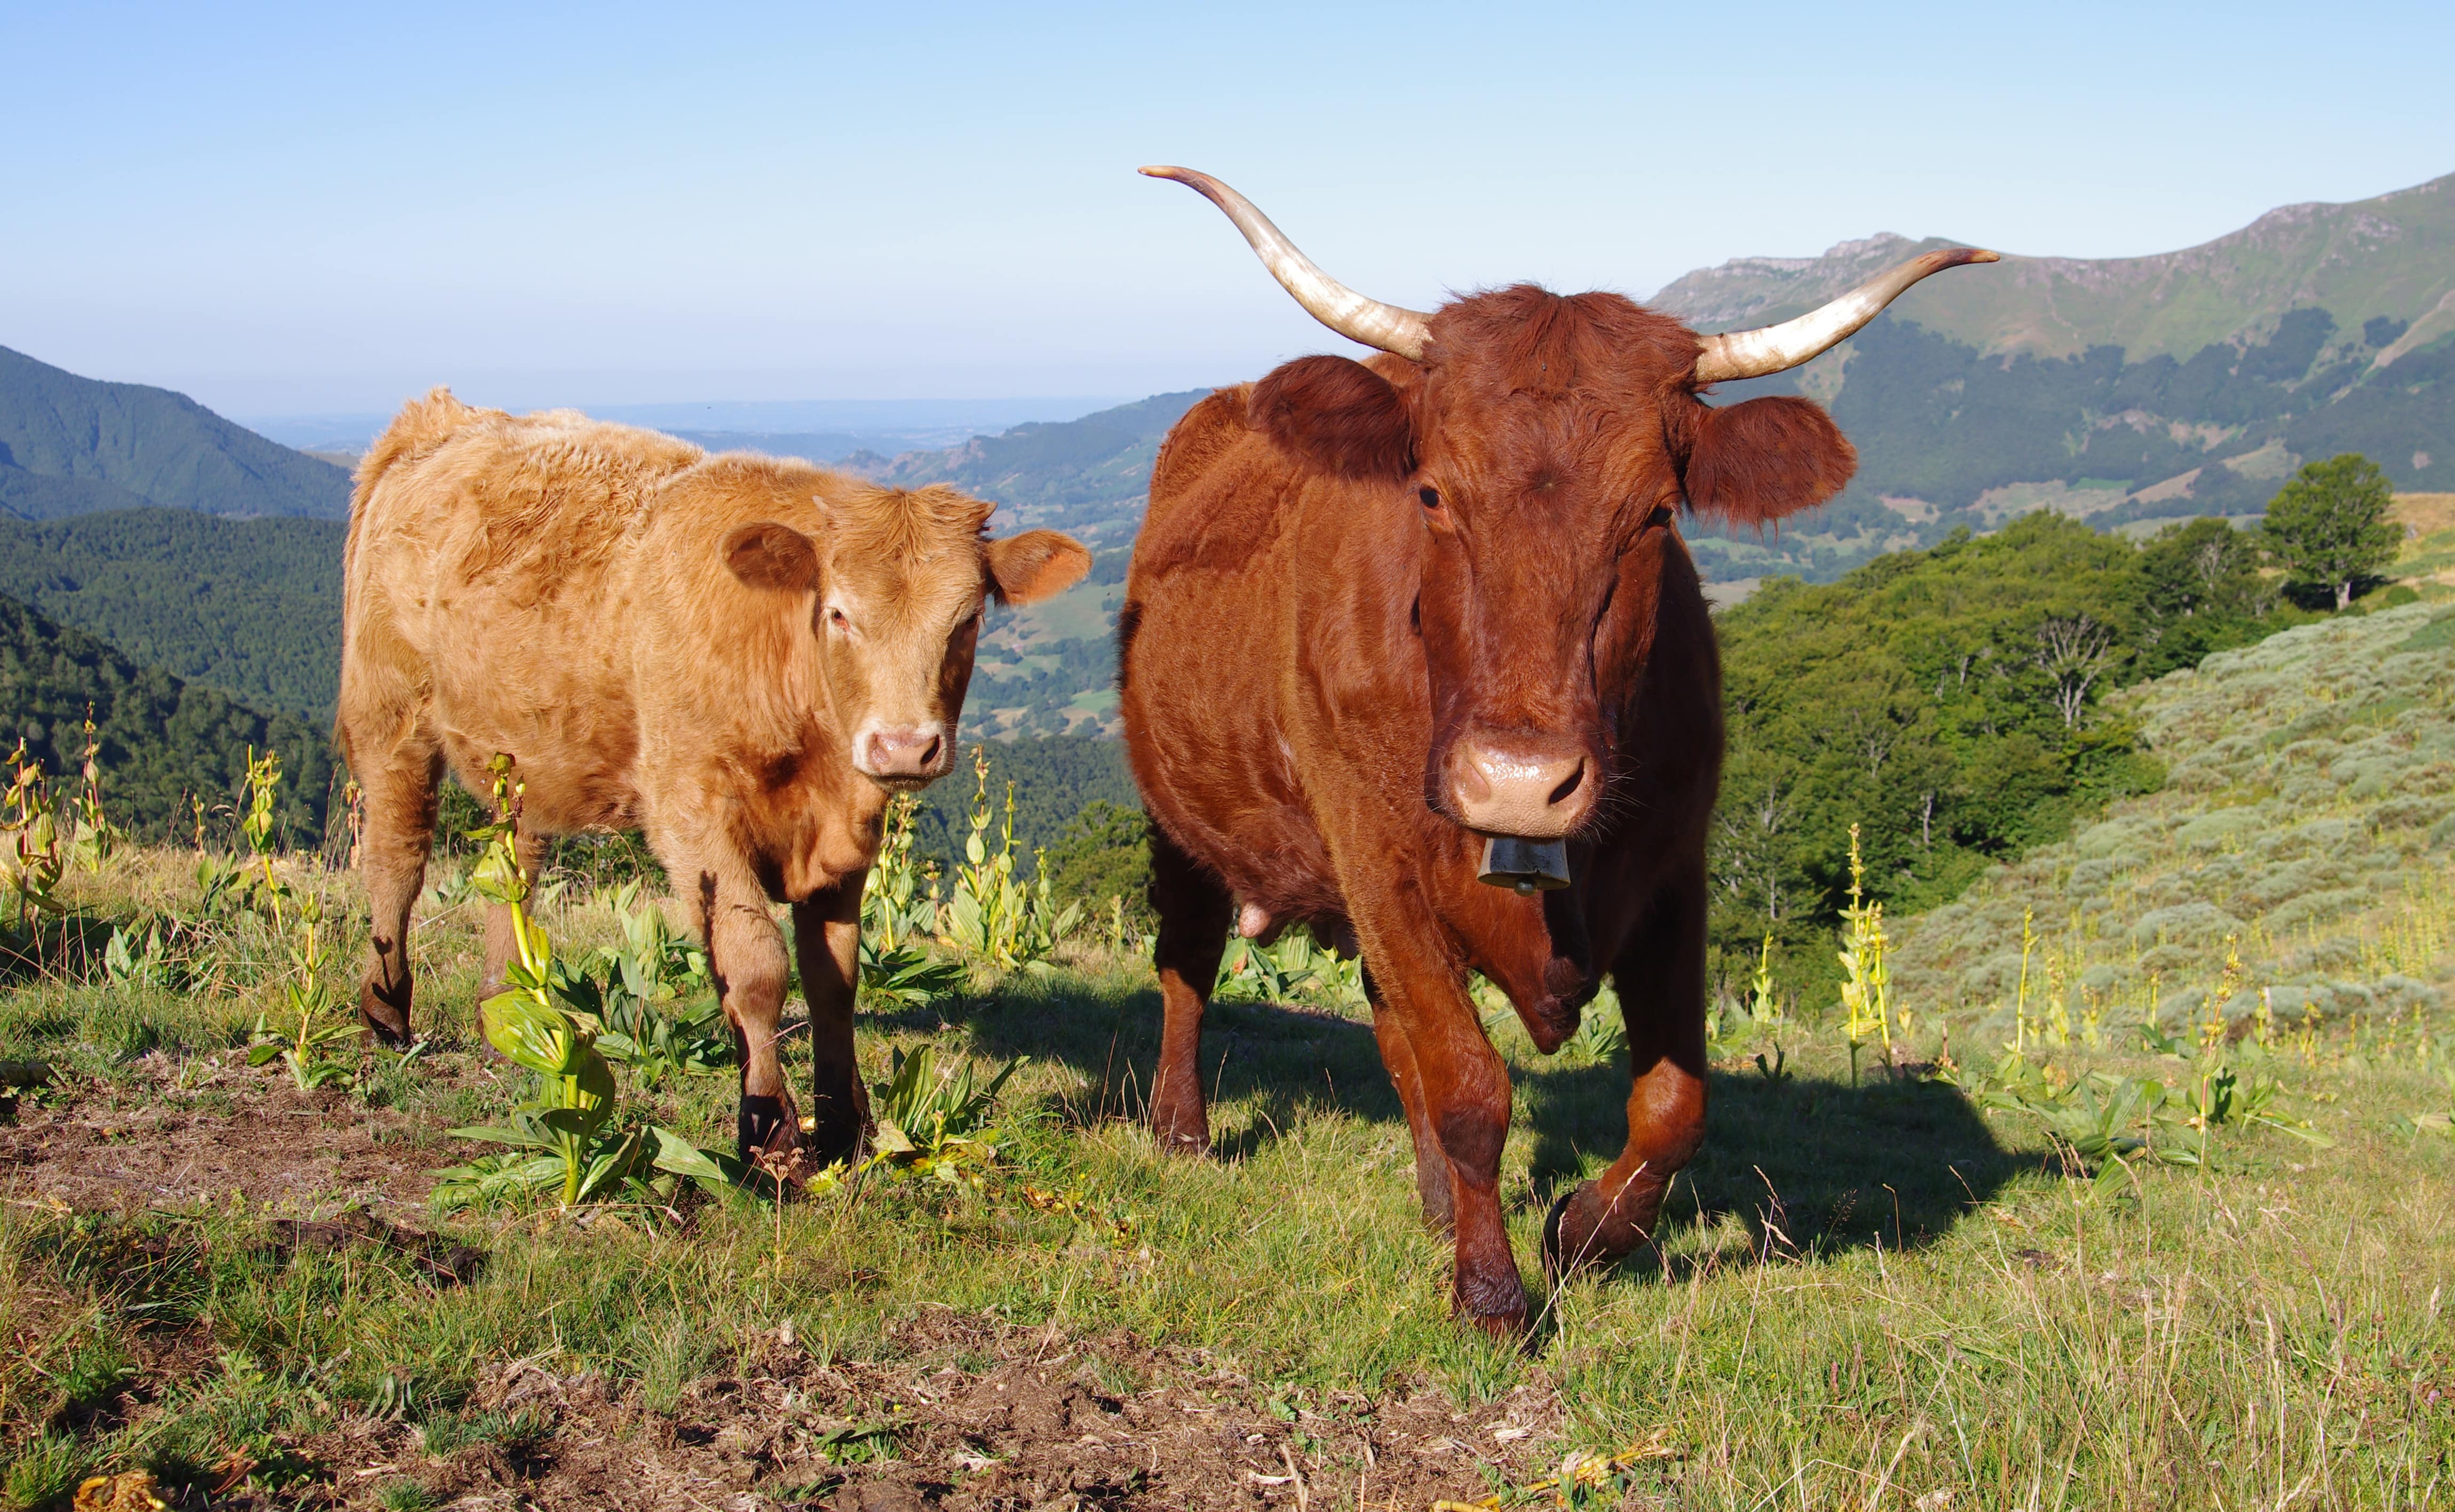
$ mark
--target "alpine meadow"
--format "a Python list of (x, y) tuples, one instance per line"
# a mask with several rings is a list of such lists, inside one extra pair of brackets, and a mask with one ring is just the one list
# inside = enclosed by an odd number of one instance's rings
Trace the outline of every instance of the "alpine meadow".
[[(956, 490), (997, 506), (991, 536), (1063, 530), (1089, 552), (1079, 585), (945, 631), (971, 677), (949, 776), (891, 783), (849, 942), (862, 1139), (843, 1161), (739, 1137), (743, 1047), (708, 939), (713, 880), (667, 874), (638, 829), (537, 840), (517, 755), (445, 791), (409, 930), (376, 942), (361, 854), (382, 833), (331, 733), (341, 678), (349, 474), (380, 419), (294, 452), (166, 389), (91, 379), (0, 352), (0, 1512), (179, 1508), (1104, 1509), (2439, 1508), (2455, 1502), (2455, 177), (2356, 202), (2290, 206), (2187, 252), (2114, 260), (2018, 256), (1938, 277), (1801, 367), (1714, 385), (1703, 403), (1815, 399), (1857, 450), (1857, 474), (1831, 501), (1760, 528), (1695, 510), (1674, 524), (1712, 601), (1727, 749), (1703, 855), (1705, 1135), (1634, 1254), (1596, 1267), (1527, 1268), (1524, 1334), (1500, 1340), (1452, 1318), (1453, 1234), (1427, 1224), (1416, 1174), (1429, 1147), (1390, 1064), (1389, 971), (1347, 931), (1288, 923), (1238, 897), (1194, 1053), (1162, 1028), (1181, 969), (1154, 967), (1170, 864), (1135, 783), (1118, 671), (1161, 446), (1207, 386), (886, 456), (849, 432), (690, 431), (710, 453), (802, 451), (863, 487)], [(1496, 1198), (1510, 1255), (1549, 1255), (1560, 1200), (1610, 1173), (1627, 1142), (1644, 1023), (1605, 982), (1549, 1054), (1505, 990), (1477, 975), (1471, 1002), (1508, 1077)], [(1685, 274), (1645, 303), (1704, 333), (1787, 322), (1948, 241), (1880, 235), (1810, 258), (1746, 258)], [(416, 959), (418, 1038), (398, 1052), (362, 1035), (356, 969), (378, 947)], [(780, 1053), (790, 1088), (822, 1076), (801, 979), (834, 958), (792, 949)], [(1192, 1053), (1209, 1153), (1167, 1154), (1152, 1124)], [(1383, 755), (1410, 806), (1427, 782), (1419, 751)], [(847, 609), (804, 584), (814, 634)]]

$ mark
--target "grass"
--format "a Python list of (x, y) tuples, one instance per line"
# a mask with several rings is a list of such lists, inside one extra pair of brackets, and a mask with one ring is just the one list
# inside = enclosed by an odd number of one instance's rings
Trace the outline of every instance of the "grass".
[[(328, 1216), (341, 1195), (279, 1207), (176, 1188), (63, 1206), (20, 1180), (0, 1219), (0, 1307), (13, 1339), (0, 1382), (10, 1504), (51, 1505), (84, 1475), (145, 1466), (172, 1484), (236, 1483), (253, 1494), (382, 1506), (424, 1504), (418, 1477), (336, 1474), (350, 1432), (416, 1431), (406, 1469), (529, 1451), (558, 1431), (550, 1408), (497, 1401), (515, 1361), (591, 1380), (668, 1421), (703, 1381), (772, 1352), (781, 1327), (821, 1363), (917, 1361), (916, 1323), (946, 1312), (1090, 1349), (1127, 1337), (1193, 1351), (1252, 1381), (1255, 1401), (1312, 1405), (1429, 1389), (1471, 1412), (1530, 1386), (1555, 1403), (1543, 1453), (1654, 1445), (1624, 1473), (1637, 1506), (1882, 1505), (2058, 1505), (2442, 1504), (2455, 1472), (2455, 1354), (2444, 1318), (2455, 1252), (2446, 1202), (2455, 1139), (2399, 1132), (2395, 1120), (2448, 1106), (2445, 1046), (2384, 1060), (2332, 1027), (2286, 1073), (2327, 1148), (2265, 1134), (2222, 1139), (2207, 1172), (2145, 1170), (2127, 1193), (2066, 1179), (2033, 1126), (1979, 1111), (1943, 1081), (1871, 1077), (1854, 1090), (1838, 1033), (1775, 1025), (1721, 1046), (1709, 1146), (1677, 1185), (1658, 1252), (1556, 1294), (1526, 1353), (1483, 1344), (1446, 1320), (1446, 1248), (1416, 1222), (1404, 1123), (1357, 1013), (1223, 1002), (1210, 1019), (1219, 1160), (1161, 1160), (1131, 1118), (1155, 1048), (1156, 996), (1142, 965), (1089, 954), (1064, 971), (929, 1009), (864, 1014), (861, 1052), (875, 1081), (898, 1046), (1024, 1065), (1004, 1096), (1010, 1161), (982, 1194), (889, 1183), (770, 1211), (749, 1200), (703, 1207), (682, 1227), (636, 1212), (582, 1224), (527, 1208), (455, 1220), (449, 1232), (486, 1254), (473, 1283), (440, 1287), (403, 1251), (271, 1243), (276, 1220)], [(277, 1068), (247, 1072), (236, 1045), (280, 965), (239, 941), (224, 977), (203, 993), (21, 980), (0, 998), (0, 1058), (53, 1061), (66, 1084), (28, 1095), (20, 1122), (198, 1126), (292, 1094)], [(412, 1145), (513, 1099), (472, 1031), (477, 920), (464, 909), (420, 930), (430, 1057), (325, 1098), (329, 1123), (381, 1122)], [(1618, 1142), (1623, 1067), (1546, 1061), (1505, 1027), (1520, 1108), (1504, 1184), (1519, 1255), (1531, 1258), (1550, 1194), (1602, 1165)], [(713, 1144), (729, 1129), (730, 1079), (698, 1078), (666, 1095), (657, 1116)], [(88, 911), (125, 910), (179, 872), (159, 854), (82, 884)], [(607, 911), (583, 904), (544, 915), (565, 952), (615, 936)], [(2055, 1050), (2061, 1074), (2158, 1065), (2146, 1052)], [(435, 1228), (404, 1191), (390, 1219)], [(314, 878), (342, 911), (347, 879)], [(1778, 1079), (1752, 1059), (1778, 1044)]]

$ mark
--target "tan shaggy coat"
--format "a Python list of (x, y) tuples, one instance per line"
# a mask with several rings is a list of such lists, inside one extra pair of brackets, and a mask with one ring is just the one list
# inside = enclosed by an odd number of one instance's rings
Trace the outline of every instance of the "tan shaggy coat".
[[(706, 453), (678, 439), (558, 411), (521, 416), (469, 407), (440, 390), (405, 407), (359, 465), (347, 549), (338, 738), (368, 800), (363, 860), (374, 916), (373, 954), (360, 998), (366, 1027), (395, 1044), (410, 1038), (409, 910), (421, 883), (443, 769), (484, 795), (490, 759), (510, 755), (525, 786), (518, 840), (532, 869), (546, 837), (590, 829), (641, 828), (699, 926), (742, 1050), (744, 1149), (789, 1145), (798, 1122), (772, 1042), (788, 973), (769, 900), (790, 902), (818, 1063), (813, 1141), (824, 1159), (851, 1152), (863, 1118), (850, 1038), (860, 895), (891, 792), (920, 786), (949, 770), (984, 595), (1024, 603), (1068, 588), (1090, 565), (1082, 546), (1050, 531), (985, 540), (990, 505), (944, 488), (895, 491), (794, 460)], [(503, 917), (489, 920), (488, 981), (499, 980), (510, 935)]]

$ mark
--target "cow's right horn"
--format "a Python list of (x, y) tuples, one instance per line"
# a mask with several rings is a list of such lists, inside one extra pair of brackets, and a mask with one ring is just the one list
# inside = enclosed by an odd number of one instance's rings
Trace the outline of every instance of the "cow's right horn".
[(1365, 297), (1329, 276), (1284, 235), (1267, 216), (1236, 191), (1207, 174), (1181, 167), (1152, 166), (1140, 169), (1143, 174), (1185, 183), (1218, 206), (1244, 235), (1268, 270), (1305, 310), (1329, 328), (1353, 341), (1412, 360), (1420, 360), (1429, 339), (1429, 316), (1422, 312)]
[(1930, 252), (1901, 263), (1811, 312), (1773, 326), (1701, 337), (1694, 373), (1697, 385), (1767, 375), (1802, 365), (1854, 334), (1908, 288), (1931, 274), (1958, 265), (1998, 262), (1997, 252), (1972, 248), (1951, 248)]

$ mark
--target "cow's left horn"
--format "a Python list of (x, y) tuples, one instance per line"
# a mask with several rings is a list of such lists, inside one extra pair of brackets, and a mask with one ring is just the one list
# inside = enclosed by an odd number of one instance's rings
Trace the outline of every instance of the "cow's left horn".
[(1802, 365), (1854, 334), (1907, 289), (1935, 272), (1966, 264), (1998, 262), (1998, 253), (1979, 249), (1953, 248), (1930, 252), (1902, 263), (1814, 312), (1776, 325), (1702, 337), (1694, 372), (1695, 383), (1704, 384), (1767, 375)]
[(1206, 173), (1179, 167), (1151, 166), (1139, 169), (1143, 174), (1185, 183), (1217, 205), (1238, 228), (1271, 273), (1309, 314), (1349, 340), (1413, 360), (1420, 360), (1429, 339), (1428, 314), (1366, 297), (1331, 278), (1290, 242), (1260, 210), (1230, 187)]

